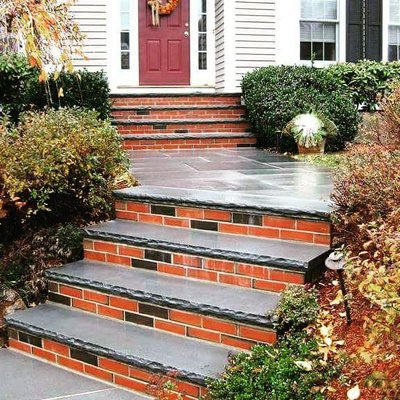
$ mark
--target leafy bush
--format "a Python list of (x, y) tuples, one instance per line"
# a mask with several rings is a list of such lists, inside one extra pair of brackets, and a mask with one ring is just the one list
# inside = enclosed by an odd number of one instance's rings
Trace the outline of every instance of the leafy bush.
[(356, 63), (346, 63), (334, 65), (329, 68), (330, 73), (338, 80), (348, 87), (352, 91), (355, 104), (364, 105), (366, 109), (370, 111), (376, 109), (377, 102), (380, 97), (383, 97), (389, 93), (392, 81), (400, 79), (400, 62), (388, 62), (390, 63), (363, 60)]
[[(64, 107), (72, 107), (76, 106), (97, 111), (101, 119), (106, 119), (110, 117), (111, 110), (110, 95), (110, 91), (107, 78), (103, 71), (94, 72), (90, 72), (84, 69), (74, 73), (61, 73), (55, 81), (53, 77), (48, 83), (50, 91), (50, 96), (51, 106), (55, 108)], [(42, 84), (39, 89), (42, 97), (38, 104), (39, 108), (43, 108), (48, 104), (46, 92)]]
[[(281, 132), (289, 121), (293, 119), (296, 115), (313, 111), (321, 113), (334, 122), (338, 129), (338, 134), (327, 141), (327, 149), (331, 151), (342, 149), (347, 141), (351, 141), (357, 133), (360, 118), (356, 107), (353, 103), (351, 94), (340, 81), (325, 69), (319, 69), (302, 66), (268, 66), (247, 74), (242, 81), (243, 96), (247, 107), (250, 119), (262, 145), (275, 146), (276, 142), (276, 131)], [(294, 140), (283, 138), (282, 146), (284, 150), (295, 150)]]
[(20, 124), (15, 128), (5, 125), (0, 132), (0, 192), (2, 205), (12, 202), (23, 211), (24, 216), (36, 215), (57, 222), (71, 219), (71, 215), (91, 218), (110, 212), (112, 208), (112, 190), (122, 185), (128, 185), (133, 182), (129, 172), (129, 162), (121, 146), (121, 137), (108, 121), (100, 121), (95, 111), (76, 109), (60, 109), (37, 113), (30, 112), (22, 116)]
[(37, 231), (29, 231), (20, 238), (5, 248), (1, 251), (0, 272), (0, 282), (5, 283), (9, 287), (18, 290), (27, 304), (39, 303), (45, 300), (46, 288), (45, 270), (49, 268), (61, 266), (62, 264), (75, 261), (81, 258), (83, 254), (81, 229), (72, 224), (66, 224), (65, 226), (57, 225), (53, 227), (40, 229)]
[(278, 329), (282, 332), (290, 331), (294, 332), (299, 331), (311, 324), (315, 322), (318, 316), (319, 308), (317, 294), (314, 290), (308, 290), (302, 286), (290, 285), (282, 294), (276, 310), (276, 315), (278, 322)]
[(0, 56), (0, 108), (4, 111), (9, 113), (13, 121), (18, 121), (20, 112), (32, 110), (42, 110), (49, 106), (53, 108), (77, 106), (97, 111), (101, 119), (107, 119), (110, 115), (109, 85), (104, 72), (91, 72), (84, 70), (74, 73), (53, 74), (47, 83), (39, 83), (39, 69), (30, 67), (25, 57), (18, 55), (5, 54)]
[(372, 222), (384, 221), (396, 210), (400, 208), (400, 150), (388, 150), (382, 146), (356, 146), (350, 153), (348, 157), (344, 158), (335, 175), (332, 198), (335, 208), (333, 218), (338, 242), (346, 245), (352, 250), (360, 249), (368, 239), (363, 226)]
[(263, 400), (267, 399), (292, 400), (321, 400), (325, 398), (319, 390), (326, 385), (329, 378), (337, 373), (337, 369), (328, 363), (320, 363), (317, 359), (318, 346), (316, 341), (308, 337), (304, 332), (286, 338), (274, 346), (254, 346), (251, 353), (240, 353), (231, 357), (229, 364), (219, 380), (210, 381), (208, 398), (212, 400)]

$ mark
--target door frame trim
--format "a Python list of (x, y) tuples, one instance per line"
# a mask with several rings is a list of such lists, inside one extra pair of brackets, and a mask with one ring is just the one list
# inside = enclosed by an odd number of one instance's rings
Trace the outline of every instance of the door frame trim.
[[(118, 93), (140, 90), (142, 92), (155, 92), (155, 86), (139, 86), (139, 5), (138, 0), (130, 0), (130, 21), (132, 28), (130, 37), (131, 43), (130, 64), (131, 68), (123, 71), (120, 67), (120, 12), (119, 1), (117, 0), (117, 6), (107, 7), (108, 33), (107, 37), (109, 52), (108, 75), (110, 82), (111, 92)], [(179, 86), (158, 86), (157, 92), (178, 92), (202, 91), (209, 92), (215, 89), (215, 0), (207, 0), (207, 20), (208, 38), (207, 42), (208, 50), (208, 70), (199, 70), (197, 64), (198, 56), (197, 52), (198, 48), (198, 26), (197, 15), (200, 0), (189, 0), (190, 4), (190, 86), (181, 87)]]

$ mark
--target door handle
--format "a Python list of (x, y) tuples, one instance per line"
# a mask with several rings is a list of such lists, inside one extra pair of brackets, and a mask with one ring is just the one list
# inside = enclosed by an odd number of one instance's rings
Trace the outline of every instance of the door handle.
[(187, 31), (185, 31), (184, 34), (185, 37), (188, 37), (189, 36), (189, 32)]

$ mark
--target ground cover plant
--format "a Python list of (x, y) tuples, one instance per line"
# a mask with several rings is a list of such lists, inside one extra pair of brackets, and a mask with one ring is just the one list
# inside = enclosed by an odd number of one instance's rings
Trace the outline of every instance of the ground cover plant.
[(29, 65), (26, 57), (16, 54), (1, 54), (0, 59), (0, 114), (7, 114), (13, 122), (18, 122), (21, 113), (27, 111), (43, 110), (47, 108), (73, 107), (75, 106), (95, 110), (99, 113), (100, 118), (107, 119), (110, 115), (110, 91), (107, 78), (103, 72), (91, 72), (84, 70), (72, 73), (65, 72), (52, 74), (46, 82), (39, 82), (40, 69)]
[[(353, 140), (357, 133), (360, 118), (350, 92), (336, 77), (325, 69), (319, 69), (303, 66), (268, 66), (247, 74), (242, 82), (243, 97), (248, 111), (248, 115), (258, 137), (260, 144), (269, 147), (275, 147), (283, 129), (294, 117), (302, 113), (315, 112), (323, 114), (337, 126), (338, 134), (327, 140), (327, 151), (334, 151), (343, 149), (346, 143)], [(282, 137), (280, 147), (282, 151), (292, 151), (296, 149), (293, 138)]]

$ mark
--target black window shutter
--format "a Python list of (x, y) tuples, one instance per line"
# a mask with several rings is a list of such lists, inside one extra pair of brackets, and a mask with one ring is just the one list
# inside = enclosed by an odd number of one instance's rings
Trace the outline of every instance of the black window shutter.
[(372, 60), (381, 61), (382, 57), (382, 0), (347, 0), (347, 37), (346, 60), (349, 62), (355, 62), (364, 58)]
[(366, 10), (367, 14), (366, 41), (366, 58), (370, 60), (381, 61), (382, 59), (382, 10), (383, 6), (382, 4), (382, 0), (367, 0), (367, 5)]
[(347, 45), (346, 54), (347, 52), (346, 60), (349, 62), (355, 62), (363, 58), (363, 25), (364, 21), (363, 14), (363, 0), (347, 0), (347, 36), (346, 41)]

